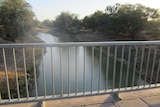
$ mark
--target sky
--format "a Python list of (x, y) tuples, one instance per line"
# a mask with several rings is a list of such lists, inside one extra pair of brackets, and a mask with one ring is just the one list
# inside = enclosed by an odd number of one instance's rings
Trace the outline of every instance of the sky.
[(80, 19), (81, 19), (87, 15), (93, 14), (95, 11), (100, 10), (104, 11), (108, 5), (113, 5), (117, 3), (123, 4), (130, 3), (132, 4), (139, 3), (146, 6), (154, 8), (159, 8), (160, 10), (160, 1), (158, 0), (24, 0), (27, 2), (32, 6), (32, 9), (35, 14), (37, 19), (41, 21), (45, 20), (46, 19), (53, 20), (63, 11), (69, 11), (71, 13), (77, 14)]

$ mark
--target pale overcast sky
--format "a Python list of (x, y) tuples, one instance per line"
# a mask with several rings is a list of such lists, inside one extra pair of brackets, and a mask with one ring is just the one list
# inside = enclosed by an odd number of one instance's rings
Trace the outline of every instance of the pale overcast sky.
[(44, 21), (42, 20), (47, 19), (54, 20), (58, 14), (59, 15), (62, 11), (68, 11), (72, 13), (78, 14), (79, 18), (83, 18), (84, 16), (89, 15), (93, 13), (97, 10), (105, 10), (106, 6), (111, 5), (113, 5), (117, 3), (122, 3), (120, 4), (129, 3), (133, 3), (131, 4), (139, 3), (143, 4), (143, 5), (155, 8), (160, 8), (160, 0), (26, 0), (26, 2), (30, 3), (32, 7), (32, 8), (36, 15), (38, 19), (39, 20)]

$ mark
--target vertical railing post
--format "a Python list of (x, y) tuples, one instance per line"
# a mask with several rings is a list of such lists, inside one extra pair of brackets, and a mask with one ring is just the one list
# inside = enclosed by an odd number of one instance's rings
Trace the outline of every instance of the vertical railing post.
[(85, 70), (86, 64), (85, 60), (86, 58), (86, 47), (84, 47), (84, 70), (83, 74), (84, 72), (83, 77), (83, 95), (85, 95), (85, 94), (86, 82), (85, 84), (86, 80), (86, 68)]
[(99, 74), (98, 87), (98, 94), (100, 92), (101, 82), (101, 75), (102, 63), (102, 46), (100, 46), (100, 50), (99, 63), (100, 67), (99, 68)]
[(160, 57), (158, 60), (158, 66), (157, 73), (156, 77), (155, 86), (157, 86), (158, 79), (160, 71)]
[(44, 55), (44, 48), (41, 49), (42, 53), (42, 62), (43, 74), (43, 79), (44, 91), (44, 98), (46, 98), (46, 77), (45, 68), (45, 64), (44, 60), (45, 62)]
[(6, 60), (5, 49), (3, 47), (3, 57), (5, 70), (5, 74), (7, 85), (7, 87), (9, 102), (11, 99), (10, 86), (9, 84), (8, 73), (7, 65)]
[(119, 84), (119, 91), (121, 87), (122, 78), (122, 74), (123, 72), (122, 73), (123, 69), (124, 56), (124, 46), (122, 46), (122, 50), (121, 61), (120, 73)]
[(150, 61), (149, 63), (150, 59), (151, 49), (149, 46), (149, 50), (147, 60), (146, 70), (145, 75), (144, 83), (144, 87), (145, 87), (147, 83), (147, 79), (149, 66)]
[(35, 85), (35, 89), (36, 93), (35, 91), (36, 96), (34, 97), (38, 98), (38, 93), (37, 80), (37, 75), (36, 77), (37, 73), (36, 75), (37, 71), (36, 68), (35, 55), (35, 48), (33, 46), (32, 50), (33, 58), (33, 65), (34, 69), (33, 67), (34, 73), (34, 79)]
[(94, 46), (92, 46), (92, 59), (91, 72), (91, 95), (93, 90), (93, 86), (94, 74)]
[(114, 90), (115, 84), (115, 80), (116, 68), (117, 56), (117, 45), (115, 48), (114, 61), (114, 63), (113, 68), (114, 66), (113, 71), (113, 79), (112, 92)]
[(52, 48), (54, 47), (50, 47), (51, 51), (51, 64), (52, 76), (52, 94), (54, 98), (55, 96), (55, 86), (54, 83), (55, 85), (54, 80), (54, 70), (53, 57), (53, 49)]
[(105, 89), (106, 87), (105, 92), (107, 92), (108, 86), (108, 78), (109, 68), (110, 56), (110, 46), (108, 46), (107, 51), (107, 56), (106, 69), (106, 85)]
[(128, 61), (127, 67), (127, 71), (126, 80), (125, 91), (127, 89), (128, 83), (129, 71), (130, 67), (130, 63), (131, 51), (131, 46), (129, 46)]
[(58, 48), (60, 49), (60, 87), (61, 93), (61, 97), (63, 97), (63, 79), (62, 66), (62, 47)]
[(2, 101), (1, 92), (0, 94), (0, 103)]
[(20, 100), (20, 96), (19, 85), (18, 79), (17, 68), (16, 57), (15, 52), (15, 48), (13, 48), (13, 56), (14, 62), (15, 74), (16, 81), (17, 89), (18, 100)]
[(144, 57), (144, 46), (142, 46), (142, 52), (141, 57), (140, 68), (138, 80), (138, 89), (140, 85), (140, 83), (142, 72), (143, 65)]
[(70, 47), (68, 47), (68, 96), (70, 96)]
[(77, 48), (79, 47), (75, 47), (75, 54), (76, 64), (76, 68), (75, 66), (76, 70), (75, 69), (76, 73), (75, 72), (76, 76), (75, 74), (76, 79), (75, 86), (76, 92), (75, 90), (77, 96), (78, 90), (78, 54), (77, 50), (78, 52)]
[(28, 76), (26, 66), (26, 62), (25, 49), (23, 47), (23, 62), (24, 60), (23, 64), (24, 62), (24, 67), (25, 77), (26, 89), (27, 99), (29, 99), (29, 92), (28, 87), (28, 83), (27, 74)]
[(155, 66), (155, 62), (157, 51), (157, 45), (155, 49), (154, 48), (154, 53), (152, 65), (151, 75), (149, 83), (149, 87), (151, 87), (153, 76), (153, 74)]
[(134, 83), (135, 81), (135, 77), (136, 67), (137, 60), (138, 50), (138, 46), (136, 46), (136, 48), (134, 60), (134, 64), (132, 77), (132, 84), (131, 85), (133, 90)]

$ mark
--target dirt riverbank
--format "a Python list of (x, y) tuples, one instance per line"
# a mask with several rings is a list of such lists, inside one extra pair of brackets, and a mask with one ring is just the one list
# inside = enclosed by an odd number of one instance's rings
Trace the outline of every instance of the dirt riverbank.
[(59, 37), (61, 41), (66, 42), (97, 42), (108, 41), (112, 40), (111, 36), (107, 35), (109, 36), (96, 32), (94, 32), (86, 30), (82, 30), (77, 33), (69, 33), (59, 32), (54, 30), (50, 30), (49, 33), (51, 33), (53, 35), (58, 37), (58, 39)]
[[(11, 48), (5, 48), (6, 65), (7, 69), (7, 74), (5, 71), (5, 64), (3, 50), (4, 49), (0, 48), (0, 87), (0, 97), (4, 98), (8, 98), (7, 86), (7, 82), (6, 75), (8, 75), (8, 80), (10, 88), (11, 97), (13, 98), (18, 97), (17, 88), (20, 88), (20, 95), (21, 97), (25, 97), (26, 95), (25, 80), (27, 77), (28, 85), (28, 89), (31, 90), (32, 90), (34, 82), (33, 67), (33, 56), (32, 47), (28, 48), (24, 48), (26, 49), (24, 51), (23, 48), (15, 48), (15, 50), (14, 50)], [(43, 41), (35, 36), (38, 31), (34, 30), (31, 30), (31, 31), (27, 33), (23, 36), (19, 37), (14, 41), (8, 41), (0, 38), (0, 44), (8, 44), (27, 43), (43, 43)], [(35, 48), (35, 54), (36, 62), (36, 66), (38, 65), (40, 60), (37, 58), (41, 57), (41, 49), (39, 48)], [(25, 52), (25, 55), (26, 65), (24, 63), (24, 56), (23, 52)], [(24, 66), (26, 66), (26, 74), (25, 75), (25, 70)], [(16, 81), (19, 81), (19, 86)], [(15, 54), (15, 60), (14, 57), (14, 52)], [(38, 76), (38, 71), (37, 74)]]

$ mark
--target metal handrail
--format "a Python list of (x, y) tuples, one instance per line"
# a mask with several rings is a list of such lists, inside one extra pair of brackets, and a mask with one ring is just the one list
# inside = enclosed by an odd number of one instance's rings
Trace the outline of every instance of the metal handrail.
[(26, 43), (10, 44), (0, 44), (0, 48), (13, 48), (17, 47), (15, 48), (35, 47), (61, 47), (76, 46), (109, 46), (124, 45), (160, 45), (160, 41), (109, 41), (107, 42), (69, 42), (53, 43)]
[[(92, 95), (97, 94), (118, 92), (151, 88), (160, 87), (159, 81), (160, 75), (160, 60), (159, 49), (160, 41), (113, 41), (111, 42), (81, 42), (59, 43), (53, 43), (49, 44), (43, 43), (5, 44), (0, 44), (0, 54), (3, 60), (0, 64), (4, 65), (3, 71), (5, 72), (5, 76), (3, 78), (6, 82), (0, 78), (0, 91), (2, 82), (6, 83), (6, 94), (0, 92), (0, 104), (3, 103), (7, 103), (24, 101), (41, 100), (62, 98), (69, 97), (85, 95)], [(25, 92), (25, 96), (22, 96), (20, 81), (18, 75), (18, 66), (19, 62), (24, 71), (24, 78), (23, 83)], [(13, 87), (10, 86), (9, 71), (11, 65), (15, 74), (16, 94), (11, 92)], [(35, 94), (31, 96), (30, 87), (31, 87), (28, 78), (28, 68), (27, 68), (29, 64), (32, 69), (32, 78), (33, 87)], [(37, 66), (41, 63), (41, 72), (43, 84), (41, 84), (43, 89), (43, 95), (39, 90), (38, 80), (39, 72)], [(47, 81), (51, 83), (51, 93), (48, 95), (47, 88)], [(58, 75), (54, 69), (55, 67), (55, 61), (59, 66)], [(86, 61), (88, 53), (88, 49), (90, 53), (90, 60), (88, 65)], [(45, 59), (45, 52), (49, 50), (49, 60)], [(51, 78), (48, 81), (46, 75), (47, 72), (51, 72), (50, 76)], [(55, 77), (57, 76), (59, 77), (58, 86), (54, 83), (56, 82)], [(79, 53), (79, 46), (81, 46), (83, 51), (82, 53)], [(71, 82), (72, 74), (73, 72), (75, 80)], [(18, 53), (21, 53), (21, 55), (17, 56), (17, 49), (21, 49)], [(47, 71), (46, 66), (50, 65), (50, 71)], [(102, 83), (102, 78), (106, 79), (103, 84)], [(75, 63), (71, 67), (71, 62)], [(71, 91), (71, 87), (76, 89)], [(55, 88), (60, 87), (58, 91)], [(93, 74), (97, 71), (97, 75)], [(85, 73), (89, 73), (88, 77)], [(109, 86), (109, 82), (111, 82), (111, 86)], [(31, 50), (27, 51), (28, 47)], [(31, 62), (31, 63), (28, 63), (28, 59)], [(68, 91), (64, 92), (65, 88)], [(39, 58), (41, 62), (36, 59)], [(79, 90), (79, 83), (81, 87)], [(94, 67), (98, 64), (97, 68)], [(64, 68), (63, 64), (67, 67)], [(58, 53), (54, 53), (55, 50)], [(85, 68), (91, 68), (88, 70)], [(67, 72), (67, 75), (63, 74)], [(87, 81), (91, 81), (88, 84)], [(95, 87), (94, 84), (98, 84)], [(39, 97), (39, 93), (42, 94)], [(37, 58), (37, 53), (39, 54)], [(38, 52), (36, 50), (38, 48)]]

